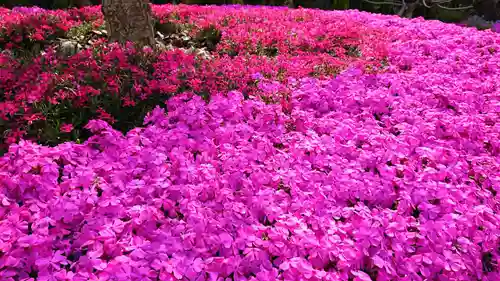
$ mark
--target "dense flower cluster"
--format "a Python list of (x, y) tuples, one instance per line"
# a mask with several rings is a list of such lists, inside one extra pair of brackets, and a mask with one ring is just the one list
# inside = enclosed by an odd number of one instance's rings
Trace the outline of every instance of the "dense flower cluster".
[[(61, 26), (77, 28), (82, 27), (103, 26), (99, 6), (78, 10), (48, 12), (26, 9), (0, 11), (0, 16), (6, 20), (1, 22), (0, 41), (4, 38), (6, 52), (0, 55), (0, 93), (3, 97), (0, 101), (0, 117), (4, 122), (3, 129), (7, 132), (2, 140), (6, 146), (24, 136), (48, 144), (55, 144), (67, 140), (85, 139), (81, 132), (84, 125), (93, 118), (102, 118), (103, 114), (116, 121), (115, 128), (125, 132), (139, 124), (148, 111), (171, 96), (186, 91), (190, 91), (207, 98), (213, 93), (237, 90), (248, 96), (262, 94), (256, 87), (252, 74), (259, 73), (270, 79), (284, 81), (289, 77), (330, 77), (350, 65), (356, 65), (375, 71), (380, 67), (386, 55), (384, 30), (371, 27), (341, 15), (330, 15), (307, 10), (290, 11), (285, 9), (248, 8), (244, 9), (166, 5), (153, 7), (160, 32), (164, 25), (174, 25), (178, 28), (187, 28), (194, 41), (221, 35), (208, 58), (182, 52), (178, 50), (164, 51), (160, 54), (138, 52), (131, 46), (108, 45), (99, 39), (91, 47), (69, 57), (61, 56), (51, 44), (51, 38), (62, 30)], [(25, 50), (34, 45), (47, 47), (43, 53), (21, 64), (15, 51), (19, 50), (22, 42)], [(75, 129), (71, 134), (61, 130), (61, 123), (72, 124)]]
[[(92, 135), (84, 144), (69, 142), (48, 148), (25, 140), (13, 145), (0, 160), (0, 280), (12, 281), (157, 280), (256, 280), (451, 281), (500, 281), (500, 173), (500, 68), (500, 36), (492, 31), (480, 31), (421, 19), (409, 20), (352, 11), (338, 12), (300, 11), (324, 18), (345, 18), (387, 35), (388, 54), (385, 71), (368, 71), (364, 64), (350, 66), (334, 77), (302, 74), (306, 53), (294, 56), (296, 66), (288, 66), (289, 76), (269, 75), (260, 55), (225, 56), (211, 65), (179, 52), (166, 52), (149, 60), (161, 71), (115, 66), (118, 72), (131, 68), (134, 75), (157, 82), (137, 90), (137, 94), (147, 94), (147, 89), (184, 88), (166, 102), (166, 110), (158, 107), (148, 113), (143, 125), (124, 134), (111, 127), (112, 117), (101, 111), (101, 118), (85, 125)], [(250, 88), (234, 88), (216, 82), (215, 75), (236, 78), (246, 72), (245, 80), (234, 80)], [(128, 64), (129, 50), (117, 49), (109, 63)], [(79, 72), (62, 70), (53, 79), (81, 80)], [(196, 93), (196, 87), (214, 89), (209, 103)], [(242, 13), (254, 13), (253, 8), (200, 8)], [(77, 99), (93, 98), (94, 92), (88, 88)], [(78, 56), (72, 57), (77, 69), (85, 64)], [(61, 131), (73, 131), (71, 123), (60, 124)], [(276, 61), (268, 67), (291, 63), (285, 59)], [(255, 66), (232, 74), (238, 67)], [(281, 8), (269, 14), (286, 13)], [(89, 61), (89, 69), (100, 67)], [(301, 49), (287, 47), (287, 53)], [(7, 69), (4, 76), (15, 75)]]
[(42, 43), (47, 40), (55, 39), (59, 36), (63, 36), (66, 31), (78, 23), (60, 15), (66, 12), (58, 11), (47, 11), (42, 9), (24, 8), (13, 9), (15, 10), (0, 9), (0, 48), (11, 49), (30, 46), (36, 43)]

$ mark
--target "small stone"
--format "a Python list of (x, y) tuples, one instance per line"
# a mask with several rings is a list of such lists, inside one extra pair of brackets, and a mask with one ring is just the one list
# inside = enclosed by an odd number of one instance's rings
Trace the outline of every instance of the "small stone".
[(78, 49), (78, 41), (66, 40), (60, 43), (58, 51), (59, 54), (64, 57), (68, 57), (73, 55), (77, 53)]
[(158, 32), (157, 31), (157, 35), (163, 40), (165, 37), (162, 33)]
[(168, 47), (162, 42), (158, 40), (156, 40), (156, 48), (160, 50), (168, 50)]

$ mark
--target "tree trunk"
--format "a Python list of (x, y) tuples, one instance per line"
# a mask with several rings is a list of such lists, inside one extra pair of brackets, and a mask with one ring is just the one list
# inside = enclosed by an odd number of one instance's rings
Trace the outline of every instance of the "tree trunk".
[(150, 5), (148, 0), (102, 0), (102, 10), (106, 23), (109, 39), (112, 42), (118, 42), (123, 44), (129, 41), (133, 42), (140, 46), (149, 46), (154, 47), (155, 45), (152, 14)]
[(413, 13), (418, 6), (420, 2), (416, 1), (414, 2), (408, 3), (404, 3), (403, 5), (397, 14), (398, 16), (407, 18), (411, 18), (413, 17)]
[(415, 11), (419, 4), (418, 2), (413, 2), (415, 3), (409, 3), (407, 8), (403, 15), (406, 18), (410, 18), (410, 20), (413, 16), (414, 11)]

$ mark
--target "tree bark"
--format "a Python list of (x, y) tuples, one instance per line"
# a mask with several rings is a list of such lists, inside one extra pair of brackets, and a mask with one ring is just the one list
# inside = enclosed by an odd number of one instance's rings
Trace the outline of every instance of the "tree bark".
[(118, 42), (123, 44), (129, 41), (133, 42), (140, 46), (150, 46), (154, 48), (155, 44), (152, 13), (148, 0), (102, 0), (102, 12), (104, 16), (108, 33), (109, 39), (112, 42)]
[(408, 3), (404, 2), (401, 8), (398, 12), (397, 15), (401, 17), (410, 18), (414, 17), (413, 16), (414, 11), (415, 11), (419, 4), (419, 1), (416, 1)]
[(410, 20), (413, 16), (414, 11), (415, 11), (419, 4), (418, 2), (413, 2), (415, 3), (409, 3), (406, 10), (405, 11), (403, 15), (406, 18), (410, 18)]

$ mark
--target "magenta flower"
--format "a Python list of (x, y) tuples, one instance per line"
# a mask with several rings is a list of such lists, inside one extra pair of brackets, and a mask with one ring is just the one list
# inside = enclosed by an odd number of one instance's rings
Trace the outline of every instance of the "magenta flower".
[(495, 32), (500, 33), (500, 21), (496, 21), (492, 26), (492, 30)]
[[(296, 280), (412, 281), (417, 280), (500, 281), (500, 200), (498, 127), (500, 42), (497, 34), (420, 19), (409, 21), (397, 17), (349, 11), (290, 10), (259, 7), (221, 7), (153, 5), (155, 18), (183, 23), (191, 37), (199, 35), (199, 28), (213, 25), (222, 31), (222, 39), (207, 58), (178, 50), (140, 54), (132, 47), (102, 42), (65, 60), (49, 49), (31, 62), (22, 65), (6, 51), (0, 55), (0, 90), (6, 98), (0, 104), (0, 123), (7, 125), (3, 142), (8, 143), (8, 152), (0, 158), (0, 280), (86, 281), (225, 280), (259, 281)], [(84, 128), (63, 123), (61, 132), (88, 129), (89, 139), (81, 144), (69, 142), (49, 147), (24, 139), (42, 118), (35, 105), (47, 102), (57, 107), (71, 103), (78, 110), (113, 95), (126, 112), (147, 103), (142, 125), (125, 133), (114, 129), (123, 125), (119, 110), (104, 104)], [(0, 38), (12, 38), (4, 47), (13, 48), (38, 34), (48, 38), (61, 32), (60, 24), (103, 24), (99, 6), (67, 11), (42, 11), (32, 14), (0, 9), (1, 25)], [(23, 25), (31, 32), (16, 32)], [(128, 122), (139, 116), (127, 116)]]

